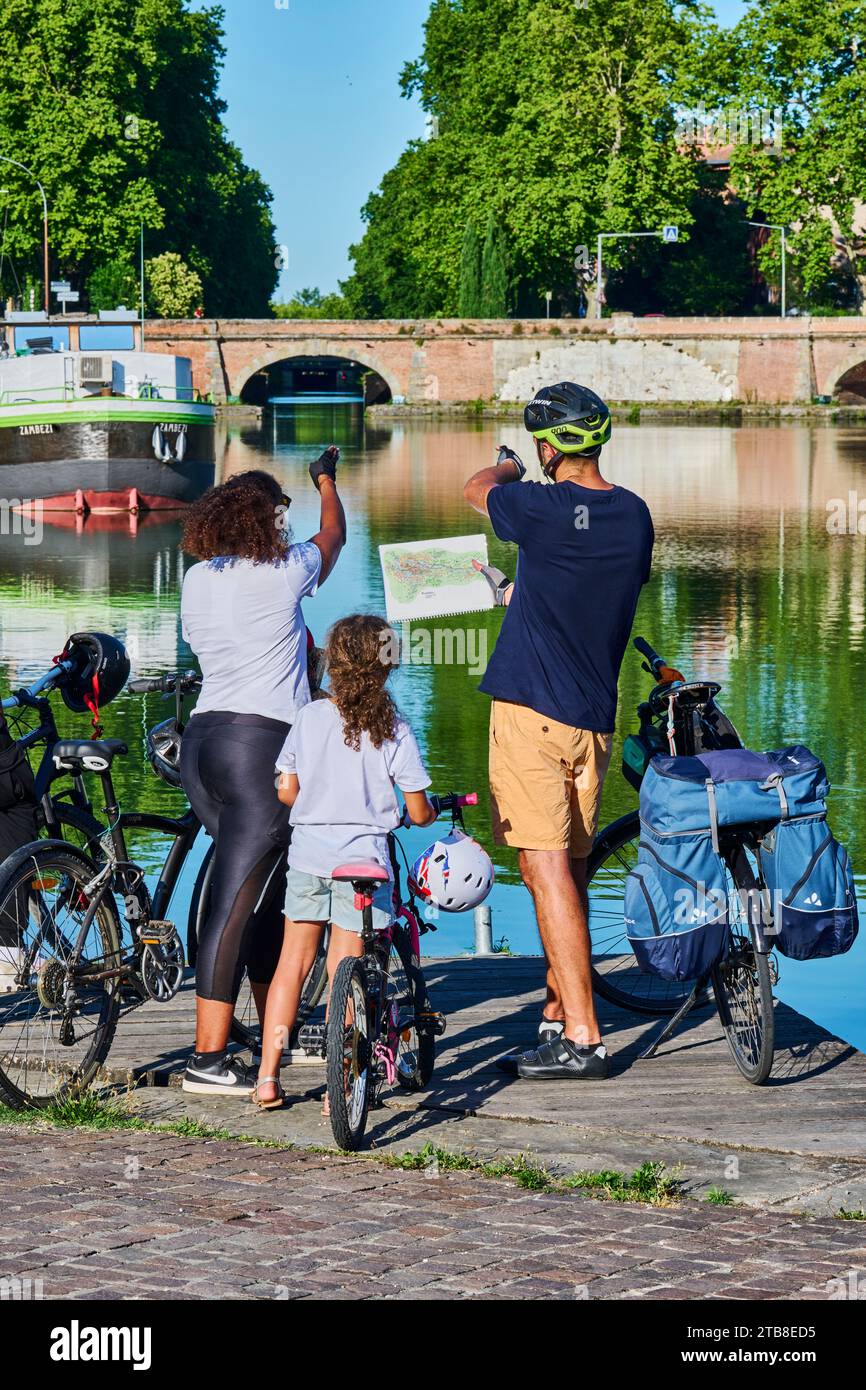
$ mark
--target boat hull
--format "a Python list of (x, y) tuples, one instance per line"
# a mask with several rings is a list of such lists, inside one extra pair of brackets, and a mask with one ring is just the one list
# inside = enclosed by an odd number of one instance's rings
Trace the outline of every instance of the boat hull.
[(206, 408), (203, 414), (174, 419), (168, 411), (159, 419), (154, 412), (147, 418), (136, 412), (137, 418), (76, 420), (62, 417), (20, 423), (3, 421), (0, 430), (0, 491), (6, 503), (23, 506), (38, 502), (44, 511), (127, 511), (136, 506), (151, 509), (182, 506), (200, 496), (214, 481), (214, 413)]

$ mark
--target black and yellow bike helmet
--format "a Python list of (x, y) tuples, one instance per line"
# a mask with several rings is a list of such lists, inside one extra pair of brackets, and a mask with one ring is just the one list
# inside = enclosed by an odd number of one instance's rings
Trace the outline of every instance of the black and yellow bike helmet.
[[(535, 438), (537, 447), (541, 441), (550, 443), (559, 456), (595, 454), (611, 438), (611, 419), (610, 410), (602, 399), (587, 387), (571, 382), (562, 383), (542, 388), (525, 408), (524, 419), (525, 427)], [(547, 473), (555, 470), (560, 458), (544, 466)]]

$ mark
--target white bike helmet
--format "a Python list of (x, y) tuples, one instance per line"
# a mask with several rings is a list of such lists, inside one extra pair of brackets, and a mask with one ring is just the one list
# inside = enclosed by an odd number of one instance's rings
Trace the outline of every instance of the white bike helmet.
[(490, 858), (480, 844), (456, 827), (445, 837), (436, 841), (414, 863), (410, 879), (411, 888), (422, 900), (431, 902), (445, 912), (461, 912), (475, 907), (487, 898), (494, 881), (494, 869)]

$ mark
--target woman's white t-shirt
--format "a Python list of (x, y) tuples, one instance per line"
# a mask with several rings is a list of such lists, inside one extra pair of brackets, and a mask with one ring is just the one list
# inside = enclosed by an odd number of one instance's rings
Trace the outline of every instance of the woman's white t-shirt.
[(181, 604), (182, 634), (199, 660), (204, 683), (193, 714), (215, 711), (258, 714), (291, 724), (310, 698), (307, 670), (306, 629), (300, 606), (302, 598), (315, 594), (321, 569), (321, 552), (312, 541), (290, 546), (284, 558), (276, 562), (256, 564), (246, 559), (221, 557), (193, 565), (184, 576)]
[(391, 872), (386, 835), (400, 823), (401, 811), (394, 789), (395, 784), (404, 792), (425, 790), (431, 784), (414, 735), (407, 722), (399, 719), (394, 737), (375, 749), (367, 733), (362, 734), (358, 751), (346, 746), (342, 718), (330, 698), (309, 703), (299, 715), (277, 760), (277, 770), (296, 773), (301, 788), (291, 812), (292, 839), (289, 851), (289, 867), (321, 877), (330, 877), (336, 865), (355, 860), (374, 860)]

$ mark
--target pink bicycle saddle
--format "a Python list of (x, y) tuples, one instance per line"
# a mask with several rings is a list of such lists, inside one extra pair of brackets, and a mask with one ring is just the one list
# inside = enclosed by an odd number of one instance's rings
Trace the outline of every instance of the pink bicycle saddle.
[(380, 863), (373, 861), (356, 861), (337, 866), (332, 872), (331, 878), (338, 881), (354, 881), (385, 882), (389, 881), (390, 876), (387, 870)]

